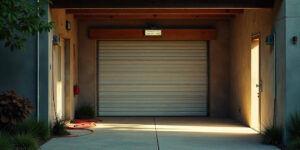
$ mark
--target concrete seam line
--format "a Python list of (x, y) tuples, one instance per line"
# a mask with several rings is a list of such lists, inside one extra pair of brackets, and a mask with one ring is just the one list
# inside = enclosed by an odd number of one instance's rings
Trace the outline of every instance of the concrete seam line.
[(155, 129), (156, 139), (157, 146), (157, 150), (160, 150), (159, 143), (157, 130), (156, 125), (156, 121), (155, 117), (153, 117)]

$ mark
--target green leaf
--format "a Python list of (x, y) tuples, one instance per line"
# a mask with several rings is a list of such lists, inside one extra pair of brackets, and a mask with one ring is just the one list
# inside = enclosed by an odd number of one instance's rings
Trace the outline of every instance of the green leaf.
[[(18, 49), (20, 50), (25, 48), (26, 39), (22, 37), (29, 35), (35, 35), (36, 32), (48, 32), (55, 27), (53, 25), (51, 22), (44, 21), (40, 18), (48, 14), (45, 8), (41, 7), (52, 2), (48, 0), (40, 0), (40, 3), (31, 3), (27, 0), (0, 0), (0, 41), (5, 41), (5, 47), (9, 47), (11, 51)], [(39, 11), (37, 13), (37, 7), (39, 7)]]

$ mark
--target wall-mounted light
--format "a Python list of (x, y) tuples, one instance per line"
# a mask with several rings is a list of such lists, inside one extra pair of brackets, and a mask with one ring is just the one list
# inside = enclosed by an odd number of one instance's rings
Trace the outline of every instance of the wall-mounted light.
[(162, 36), (162, 30), (160, 29), (145, 29), (145, 33), (144, 31), (145, 36)]
[(66, 22), (66, 30), (71, 30), (71, 24), (67, 19)]

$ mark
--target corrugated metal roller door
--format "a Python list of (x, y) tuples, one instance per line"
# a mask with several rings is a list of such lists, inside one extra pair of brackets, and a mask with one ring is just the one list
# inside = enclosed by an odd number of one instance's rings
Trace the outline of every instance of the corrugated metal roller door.
[(98, 108), (100, 116), (203, 116), (207, 115), (207, 91), (208, 87), (207, 76), (207, 41), (98, 41), (98, 94), (99, 106)]

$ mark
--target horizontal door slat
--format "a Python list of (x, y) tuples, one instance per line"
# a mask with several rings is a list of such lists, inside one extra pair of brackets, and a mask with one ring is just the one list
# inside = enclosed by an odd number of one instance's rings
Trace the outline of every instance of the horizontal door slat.
[(198, 98), (193, 100), (175, 99), (176, 98), (167, 100), (163, 99), (146, 99), (142, 98), (134, 100), (131, 98), (125, 98), (121, 99), (115, 98), (104, 98), (100, 103), (104, 105), (107, 104), (107, 105), (120, 104), (151, 104), (156, 105), (157, 103), (162, 104), (173, 104), (175, 105), (180, 104), (178, 105), (185, 104), (196, 104), (194, 105), (201, 104), (206, 104), (206, 97), (202, 97), (204, 98)]
[(121, 108), (125, 107), (128, 108), (139, 108), (148, 107), (146, 108), (152, 107), (159, 108), (163, 109), (172, 107), (173, 108), (202, 108), (202, 107), (206, 108), (206, 104), (202, 103), (174, 103), (176, 102), (170, 103), (166, 103), (160, 102), (158, 103), (118, 103), (99, 103), (101, 104), (100, 108)]
[(103, 116), (205, 116), (207, 115), (207, 111), (203, 111), (199, 112), (200, 111), (194, 112), (186, 112), (188, 111), (182, 112), (175, 111), (173, 112), (139, 112), (131, 111), (133, 112), (128, 111), (124, 112), (116, 112), (106, 111), (102, 111), (98, 113), (100, 114), (98, 115)]
[(204, 84), (201, 84), (203, 85), (103, 85), (99, 87), (99, 90), (104, 92), (105, 91), (122, 91), (126, 92), (135, 91), (163, 91), (161, 92), (168, 91), (173, 92), (186, 91), (195, 92), (206, 91), (205, 88), (208, 85)]
[(161, 49), (146, 49), (142, 48), (130, 49), (132, 48), (124, 49), (105, 49), (99, 50), (98, 55), (99, 56), (103, 55), (103, 53), (118, 53), (115, 55), (118, 55), (120, 53), (140, 53), (142, 52), (147, 53), (174, 53), (178, 54), (193, 53), (198, 53), (207, 54), (207, 51), (205, 47), (201, 48), (197, 48), (191, 49), (184, 48), (186, 49), (178, 48), (176, 49), (172, 48), (168, 49), (164, 49), (163, 52), (162, 51)]
[(99, 60), (99, 64), (102, 65), (134, 65), (188, 65), (186, 66), (193, 65), (207, 65), (207, 62), (205, 61), (201, 61), (187, 60), (181, 61), (175, 60), (171, 61), (163, 61), (159, 60), (155, 61), (139, 60), (140, 61), (135, 60), (125, 61), (113, 60), (115, 61), (109, 60)]
[(142, 95), (146, 97), (149, 96), (157, 95), (162, 96), (184, 96), (191, 95), (195, 96), (195, 95), (199, 96), (206, 95), (207, 93), (207, 92), (204, 88), (203, 91), (191, 92), (192, 91), (184, 92), (180, 91), (176, 92), (172, 92), (166, 91), (167, 92), (157, 91), (150, 91), (152, 92), (146, 91), (133, 91), (119, 92), (120, 91), (111, 92), (113, 91), (105, 92), (99, 90), (99, 96), (109, 96), (107, 95), (114, 96), (112, 95), (121, 96), (138, 96)]
[(182, 58), (189, 57), (206, 57), (207, 55), (207, 53), (206, 52), (202, 53), (174, 53), (170, 52), (166, 53), (156, 52), (158, 53), (150, 52), (146, 52), (140, 51), (142, 52), (126, 52), (112, 53), (110, 52), (100, 53), (98, 57), (131, 57), (184, 57)]
[(201, 57), (197, 56), (185, 57), (175, 57), (177, 56), (171, 57), (164, 56), (158, 57), (150, 57), (152, 56), (146, 57), (142, 56), (138, 57), (124, 56), (126, 57), (109, 57), (101, 56), (98, 58), (104, 61), (108, 60), (112, 61), (110, 60), (127, 61), (134, 60), (134, 61), (138, 60), (155, 61), (175, 61), (173, 60), (179, 61), (183, 61), (187, 60), (192, 61), (190, 60), (195, 61), (206, 61), (207, 59), (207, 57), (205, 56), (199, 56)]
[(155, 107), (151, 108), (147, 107), (101, 107), (100, 105), (100, 111), (113, 111), (117, 112), (122, 111), (129, 111), (142, 112), (153, 111), (153, 112), (157, 111), (162, 112), (166, 112), (185, 111), (195, 112), (200, 111), (205, 111), (208, 109), (204, 106), (200, 108), (199, 107), (197, 108), (189, 107), (191, 108), (183, 107)]

